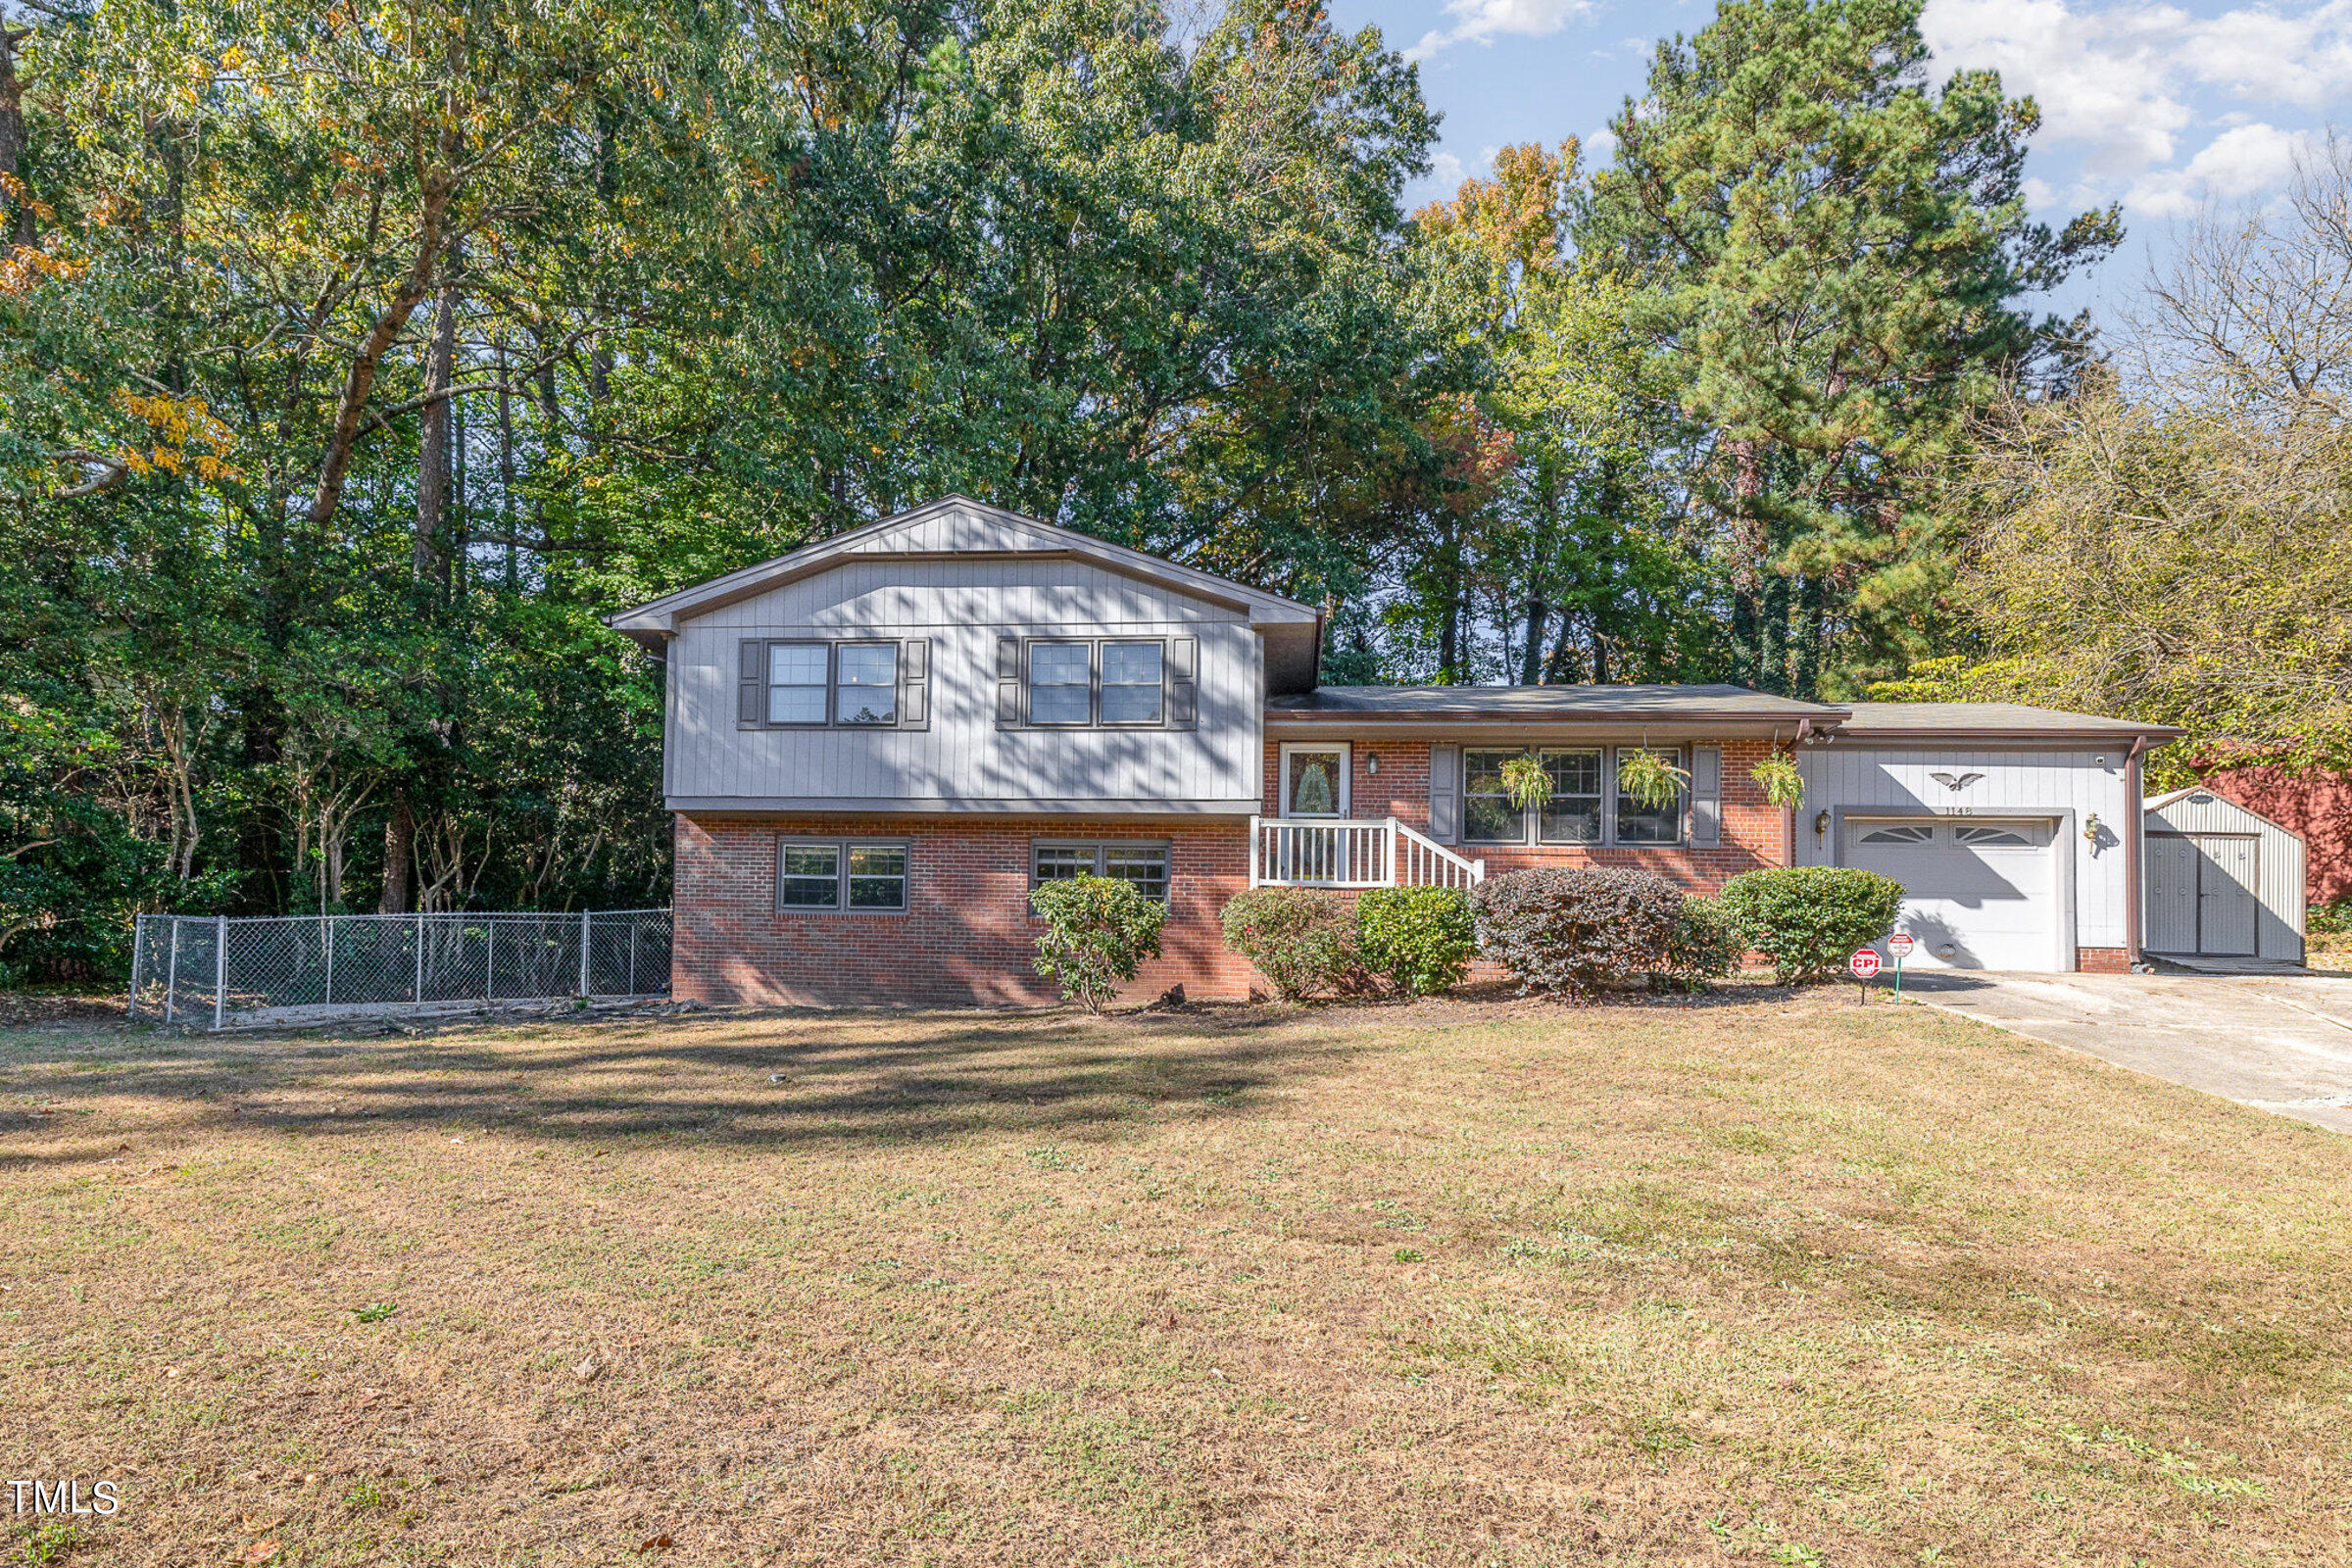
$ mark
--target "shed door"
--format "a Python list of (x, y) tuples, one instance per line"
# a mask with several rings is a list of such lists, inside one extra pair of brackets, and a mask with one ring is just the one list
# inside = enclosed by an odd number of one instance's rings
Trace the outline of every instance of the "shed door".
[(1843, 863), (1887, 874), (1903, 884), (1907, 894), (1895, 924), (1919, 943), (1908, 963), (1913, 966), (2048, 971), (2058, 967), (2058, 891), (2053, 862), (2051, 825), (2048, 821), (1936, 817), (1848, 820)]
[(2256, 952), (2258, 902), (2256, 891), (2256, 841), (2250, 837), (2224, 837), (2207, 835), (2194, 840), (2201, 855), (2198, 869), (2198, 953), (2217, 956), (2253, 956)]
[(2178, 835), (2150, 834), (2145, 838), (2147, 949), (2154, 953), (2194, 955), (2198, 950), (2198, 867), (2201, 858), (2193, 841)]

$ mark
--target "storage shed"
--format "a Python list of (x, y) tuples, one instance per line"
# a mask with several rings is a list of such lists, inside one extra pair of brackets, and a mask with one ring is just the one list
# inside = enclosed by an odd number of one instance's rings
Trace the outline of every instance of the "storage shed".
[(2296, 833), (2204, 788), (2194, 787), (2146, 800), (2144, 808), (2144, 949), (2156, 956), (2258, 957), (2299, 963), (2305, 958), (2305, 846)]

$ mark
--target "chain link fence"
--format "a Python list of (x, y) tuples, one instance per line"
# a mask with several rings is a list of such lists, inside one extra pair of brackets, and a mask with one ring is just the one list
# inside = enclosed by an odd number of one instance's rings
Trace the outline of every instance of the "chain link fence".
[(129, 1016), (218, 1029), (233, 1023), (308, 1021), (361, 1013), (422, 1010), (568, 998), (639, 998), (668, 993), (672, 911), (652, 908), (565, 913), (524, 911), (268, 917), (143, 915), (136, 921)]

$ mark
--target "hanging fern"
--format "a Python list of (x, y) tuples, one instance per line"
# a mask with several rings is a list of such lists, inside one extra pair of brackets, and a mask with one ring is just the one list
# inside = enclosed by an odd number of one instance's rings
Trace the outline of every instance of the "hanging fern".
[(1805, 796), (1805, 786), (1801, 772), (1791, 758), (1777, 750), (1751, 771), (1751, 776), (1761, 788), (1768, 803), (1774, 807), (1792, 810), (1801, 807)]
[(1500, 778), (1506, 795), (1519, 808), (1540, 808), (1548, 802), (1553, 791), (1548, 772), (1535, 756), (1524, 754), (1505, 760), (1500, 770)]
[(1623, 793), (1644, 808), (1656, 809), (1675, 804), (1690, 781), (1690, 774), (1669, 762), (1664, 755), (1648, 750), (1628, 748), (1620, 750), (1618, 761), (1618, 783)]

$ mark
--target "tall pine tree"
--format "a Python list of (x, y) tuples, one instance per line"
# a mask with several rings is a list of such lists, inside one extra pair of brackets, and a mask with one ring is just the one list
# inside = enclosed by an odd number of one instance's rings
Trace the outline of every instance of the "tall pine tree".
[(1946, 576), (1943, 533), (1932, 507), (1932, 476), (2004, 378), (2046, 372), (2080, 328), (2027, 315), (2020, 302), (2109, 252), (2121, 238), (2115, 210), (2077, 217), (2059, 233), (2029, 220), (2022, 192), (2025, 149), (2040, 119), (2033, 100), (2007, 98), (1994, 72), (1961, 72), (1935, 88), (1918, 24), (1921, 0), (1728, 0), (1707, 28), (1659, 45), (1645, 96), (1616, 118), (1617, 164), (1596, 175), (1576, 228), (1581, 251), (1659, 283), (1637, 310), (1679, 389), (1695, 507), (1711, 523), (1732, 611), (1732, 669), (1757, 686), (1806, 695), (1847, 689), (1857, 676), (1917, 649)]

